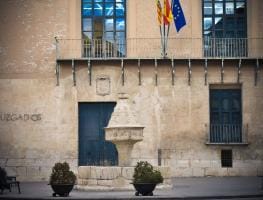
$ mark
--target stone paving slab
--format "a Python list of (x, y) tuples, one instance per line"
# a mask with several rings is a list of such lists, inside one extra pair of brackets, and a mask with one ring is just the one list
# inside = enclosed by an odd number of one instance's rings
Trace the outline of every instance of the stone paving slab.
[(175, 178), (171, 181), (173, 185), (171, 189), (158, 189), (154, 191), (154, 196), (150, 197), (141, 197), (143, 196), (136, 197), (133, 190), (118, 191), (109, 189), (107, 190), (99, 190), (99, 188), (92, 188), (88, 191), (73, 190), (68, 198), (62, 197), (52, 197), (53, 192), (50, 186), (45, 182), (29, 182), (31, 183), (21, 182), (21, 188), (22, 194), (18, 194), (17, 188), (13, 188), (11, 194), (9, 191), (5, 190), (3, 195), (0, 195), (0, 199), (70, 199), (138, 199), (206, 199), (222, 199), (245, 198), (263, 199), (263, 192), (261, 182), (261, 178), (257, 177), (207, 177), (205, 178)]

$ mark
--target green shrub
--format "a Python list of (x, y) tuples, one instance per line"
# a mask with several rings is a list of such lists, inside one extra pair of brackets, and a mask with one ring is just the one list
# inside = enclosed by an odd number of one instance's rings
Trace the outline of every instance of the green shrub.
[(161, 183), (163, 182), (163, 178), (161, 174), (158, 170), (154, 170), (152, 165), (146, 161), (142, 161), (138, 162), (135, 168), (134, 174), (133, 175), (133, 179), (134, 177), (133, 183), (157, 183), (155, 184)]
[(58, 162), (59, 163), (56, 163), (52, 169), (52, 173), (50, 177), (50, 184), (75, 184), (76, 178), (75, 174), (71, 171), (70, 170), (69, 164), (66, 162), (62, 163)]

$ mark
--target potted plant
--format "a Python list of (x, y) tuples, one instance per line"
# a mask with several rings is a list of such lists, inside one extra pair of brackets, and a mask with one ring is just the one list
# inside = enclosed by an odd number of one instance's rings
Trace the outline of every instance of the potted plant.
[(155, 189), (156, 185), (163, 182), (163, 178), (161, 174), (158, 170), (154, 170), (152, 165), (146, 161), (141, 161), (139, 162), (138, 162), (135, 168), (133, 176), (133, 184), (136, 190), (136, 191), (135, 195), (137, 196), (140, 194), (144, 196), (152, 196), (153, 194), (153, 190)]
[(71, 191), (72, 190), (76, 180), (76, 178), (75, 174), (71, 171), (70, 170), (69, 164), (66, 162), (63, 163), (57, 162), (52, 169), (52, 173), (50, 177), (50, 181), (49, 183), (54, 191), (53, 196), (59, 195), (60, 196), (68, 196)]

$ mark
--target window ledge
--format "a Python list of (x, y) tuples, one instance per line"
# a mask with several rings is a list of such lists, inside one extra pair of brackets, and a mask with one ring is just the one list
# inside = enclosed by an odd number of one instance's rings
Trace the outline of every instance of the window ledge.
[(247, 146), (250, 144), (246, 142), (238, 143), (215, 143), (207, 142), (204, 144), (208, 145), (212, 145), (225, 146)]

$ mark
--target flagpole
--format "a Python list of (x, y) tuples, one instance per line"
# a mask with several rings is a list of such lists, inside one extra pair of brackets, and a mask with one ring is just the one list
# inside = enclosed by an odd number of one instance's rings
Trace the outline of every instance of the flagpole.
[(166, 44), (165, 43), (166, 39), (164, 38), (166, 38), (165, 29), (165, 23), (163, 19), (163, 37), (164, 35), (163, 40), (164, 46), (163, 44), (164, 48), (163, 53), (163, 57), (166, 57)]
[[(167, 33), (166, 41), (166, 45), (165, 45), (167, 48), (168, 44), (168, 39), (170, 27), (170, 23), (169, 22)], [(171, 10), (172, 12), (173, 1), (175, 0), (171, 0), (171, 6), (170, 4)]]
[(162, 49), (161, 50), (163, 56), (164, 54), (164, 50), (163, 37), (161, 25), (159, 25), (161, 38), (161, 45)]

